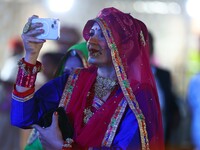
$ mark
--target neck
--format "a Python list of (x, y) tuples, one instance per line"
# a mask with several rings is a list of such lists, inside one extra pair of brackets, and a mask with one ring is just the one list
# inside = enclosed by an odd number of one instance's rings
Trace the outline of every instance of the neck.
[(115, 71), (114, 66), (105, 66), (107, 67), (103, 66), (105, 67), (98, 67), (97, 74), (98, 72), (98, 75), (103, 77), (108, 78), (116, 79), (117, 77)]

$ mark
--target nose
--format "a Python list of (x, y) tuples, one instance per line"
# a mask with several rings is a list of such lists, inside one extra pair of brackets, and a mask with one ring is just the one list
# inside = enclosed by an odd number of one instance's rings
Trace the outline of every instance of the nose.
[(98, 36), (96, 35), (94, 35), (90, 37), (88, 41), (89, 44), (96, 44), (94, 45), (98, 44), (99, 40)]

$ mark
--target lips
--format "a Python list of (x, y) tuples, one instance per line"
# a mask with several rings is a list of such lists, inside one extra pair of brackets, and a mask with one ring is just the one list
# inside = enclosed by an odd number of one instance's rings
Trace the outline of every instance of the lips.
[(98, 48), (94, 48), (93, 46), (89, 46), (88, 48), (89, 52), (90, 55), (95, 57), (101, 55), (102, 54), (100, 49)]

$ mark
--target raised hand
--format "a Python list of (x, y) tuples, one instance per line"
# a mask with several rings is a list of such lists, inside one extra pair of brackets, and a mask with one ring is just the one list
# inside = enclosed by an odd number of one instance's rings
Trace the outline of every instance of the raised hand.
[(46, 42), (45, 40), (37, 39), (36, 36), (42, 34), (44, 32), (43, 29), (37, 29), (41, 27), (42, 27), (42, 23), (32, 23), (32, 21), (34, 18), (38, 18), (38, 16), (34, 15), (33, 16), (29, 18), (27, 23), (25, 24), (22, 35), (21, 35), (23, 42), (25, 50), (25, 61), (31, 63), (31, 64), (35, 64), (37, 60), (40, 50), (42, 47), (44, 42)]
[(53, 116), (52, 117), (52, 122), (51, 126), (47, 127), (48, 128), (43, 128), (37, 125), (33, 125), (32, 127), (36, 129), (39, 133), (40, 134), (39, 137), (40, 140), (44, 149), (47, 150), (61, 150), (62, 148), (62, 146), (64, 142), (62, 138), (62, 135), (58, 125), (58, 116), (57, 112), (54, 112)]

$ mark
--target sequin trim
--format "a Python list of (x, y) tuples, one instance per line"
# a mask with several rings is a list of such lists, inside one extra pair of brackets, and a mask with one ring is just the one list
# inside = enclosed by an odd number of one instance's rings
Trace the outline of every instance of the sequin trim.
[(67, 82), (65, 86), (65, 88), (62, 95), (59, 105), (59, 107), (65, 107), (66, 110), (68, 104), (69, 104), (71, 98), (72, 92), (76, 83), (76, 82), (78, 78), (79, 72), (80, 74), (81, 69), (77, 69), (73, 71), (74, 72), (70, 74), (68, 78)]
[(104, 147), (111, 147), (111, 145), (113, 141), (114, 137), (116, 133), (116, 131), (119, 125), (121, 119), (125, 111), (125, 109), (127, 105), (126, 99), (124, 97), (119, 104), (116, 110), (111, 119), (110, 124), (109, 124), (103, 140), (102, 145)]
[(96, 18), (95, 20), (100, 26), (105, 37), (109, 47), (111, 50), (111, 54), (113, 62), (120, 85), (129, 105), (136, 117), (138, 122), (140, 133), (141, 142), (142, 150), (149, 150), (149, 143), (148, 136), (146, 128), (145, 118), (141, 110), (133, 92), (130, 86), (130, 84), (128, 80), (120, 57), (119, 56), (118, 50), (113, 38), (112, 33), (107, 24), (104, 20), (100, 18)]

